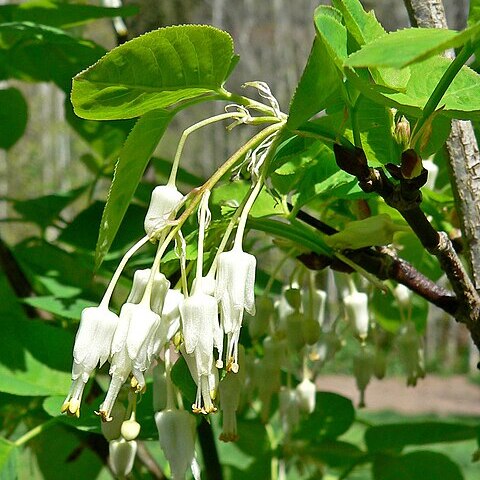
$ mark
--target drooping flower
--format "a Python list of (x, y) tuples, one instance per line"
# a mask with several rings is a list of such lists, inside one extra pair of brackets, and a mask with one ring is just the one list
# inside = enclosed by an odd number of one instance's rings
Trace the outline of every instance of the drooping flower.
[(228, 373), (219, 384), (220, 400), (220, 406), (223, 414), (222, 423), (222, 432), (219, 438), (225, 442), (230, 442), (238, 440), (237, 427), (236, 412), (239, 408), (240, 398), (245, 382), (245, 353), (243, 347), (239, 347), (239, 362), (240, 368), (238, 374)]
[(160, 446), (166, 457), (169, 463), (172, 474), (172, 480), (183, 480), (188, 469), (191, 466), (194, 459), (195, 449), (196, 423), (194, 417), (185, 410), (170, 409), (155, 413), (155, 421), (158, 429)]
[(110, 421), (110, 414), (120, 389), (132, 372), (134, 376), (138, 392), (145, 388), (145, 381), (143, 373), (150, 365), (152, 360), (154, 337), (160, 323), (160, 316), (152, 311), (148, 305), (142, 301), (138, 304), (128, 303), (124, 304), (120, 313), (120, 319), (112, 343), (112, 356), (110, 372), (111, 380), (106, 397), (100, 408), (99, 413), (104, 421)]
[(166, 225), (170, 217), (174, 211), (179, 205), (183, 198), (183, 196), (174, 185), (161, 185), (163, 186), (158, 186), (153, 190), (150, 203), (144, 222), (145, 233), (152, 239), (156, 238)]
[(84, 388), (91, 374), (97, 365), (102, 366), (106, 361), (110, 355), (111, 351), (112, 340), (119, 321), (119, 317), (105, 306), (101, 305), (97, 307), (91, 307), (85, 308), (82, 312), (79, 328), (76, 335), (73, 354), (72, 381), (72, 385), (65, 401), (60, 411), (79, 416), (81, 399)]
[(131, 473), (137, 450), (137, 443), (135, 440), (129, 441), (122, 439), (109, 441), (109, 464), (114, 474), (119, 477), (123, 478)]
[(218, 270), (215, 295), (220, 304), (221, 320), (222, 328), (227, 337), (227, 349), (226, 353), (227, 369), (236, 373), (238, 369), (238, 344), (243, 318), (244, 309), (251, 315), (255, 315), (255, 304), (254, 289), (256, 260), (254, 256), (245, 252), (237, 245), (231, 251), (220, 253), (218, 260)]
[(368, 302), (368, 297), (365, 293), (354, 290), (348, 295), (343, 298), (344, 304), (348, 319), (353, 322), (359, 336), (362, 341), (365, 341), (368, 334), (369, 321)]
[(314, 383), (306, 377), (296, 386), (296, 393), (298, 401), (298, 405), (301, 411), (308, 414), (312, 413), (315, 409), (316, 395), (316, 387)]
[[(150, 302), (151, 310), (159, 315), (162, 315), (163, 308), (167, 293), (171, 284), (159, 270), (155, 274), (152, 285), (151, 298)], [(144, 293), (151, 274), (151, 268), (139, 270), (135, 271), (132, 287), (130, 293), (125, 303), (130, 303), (137, 304), (141, 302)]]
[(171, 340), (180, 327), (180, 313), (179, 306), (184, 299), (184, 295), (179, 290), (169, 289), (166, 294), (161, 316), (160, 326), (155, 336), (155, 342), (153, 346), (154, 355), (158, 355), (161, 350), (167, 342)]
[(214, 362), (213, 347), (220, 351), (222, 347), (223, 337), (218, 321), (218, 306), (215, 298), (202, 292), (201, 288), (197, 286), (192, 295), (184, 300), (180, 306), (180, 310), (182, 321), (182, 329), (186, 354), (194, 356), (196, 371), (197, 394), (195, 403), (192, 408), (197, 412), (208, 413), (215, 410), (210, 394), (209, 376)]

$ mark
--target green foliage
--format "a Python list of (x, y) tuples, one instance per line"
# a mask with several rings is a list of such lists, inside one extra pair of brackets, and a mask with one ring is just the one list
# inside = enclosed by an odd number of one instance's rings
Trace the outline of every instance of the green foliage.
[(349, 67), (391, 67), (400, 69), (412, 64), (420, 62), (430, 57), (443, 52), (448, 49), (462, 46), (480, 32), (480, 23), (461, 32), (444, 29), (433, 29), (421, 28), (400, 30), (381, 37), (365, 45), (358, 51), (351, 54), (344, 64)]
[[(375, 350), (404, 360), (406, 330), (417, 364), (430, 304), (417, 294), (404, 305), (393, 294), (395, 284), (386, 281), (387, 291), (358, 285), (369, 293), (369, 317), (375, 328), (360, 348), (352, 334), (354, 319), (345, 317), (345, 307), (329, 300), (326, 324), (317, 326), (319, 341), (313, 346), (304, 346), (304, 326), (318, 311), (307, 306), (323, 277), (314, 278), (295, 258), (312, 268), (353, 268), (365, 275), (364, 267), (340, 264), (346, 254), (377, 261), (384, 245), (435, 283), (443, 272), (435, 258), (427, 252), (399, 214), (377, 195), (361, 189), (356, 178), (338, 167), (332, 144), (362, 148), (369, 167), (398, 166), (403, 148), (395, 133), (402, 115), (406, 116), (412, 129), (438, 84), (447, 90), (426, 123), (418, 151), (424, 157), (432, 155), (441, 172), (436, 187), (422, 190), (422, 207), (436, 229), (452, 230), (457, 220), (442, 151), (452, 118), (479, 120), (479, 74), (465, 65), (451, 82), (445, 74), (453, 62), (438, 55), (446, 49), (475, 44), (480, 26), (479, 2), (471, 1), (468, 30), (407, 29), (387, 34), (372, 12), (366, 13), (359, 0), (333, 0), (333, 6), (319, 6), (314, 13), (315, 36), (309, 57), (292, 99), (289, 116), (278, 111), (275, 100), (260, 83), (261, 102), (226, 91), (224, 85), (238, 61), (230, 34), (209, 26), (186, 25), (158, 29), (106, 52), (100, 45), (80, 37), (81, 29), (66, 30), (103, 18), (133, 15), (136, 7), (106, 8), (83, 3), (36, 0), (0, 7), (0, 80), (51, 82), (72, 97), (65, 103), (65, 119), (90, 147), (82, 159), (93, 179), (79, 188), (29, 199), (8, 198), (18, 217), (14, 220), (34, 224), (41, 233), (4, 248), (0, 278), (2, 343), (0, 351), (0, 396), (8, 400), (0, 409), (5, 422), (0, 431), (0, 479), (14, 479), (26, 463), (34, 465), (30, 478), (111, 478), (96, 450), (106, 450), (96, 412), (109, 385), (106, 366), (87, 386), (79, 420), (59, 414), (69, 388), (72, 344), (82, 309), (97, 304), (123, 252), (143, 235), (143, 222), (153, 185), (143, 177), (150, 161), (155, 182), (169, 177), (171, 160), (152, 156), (176, 112), (209, 99), (236, 103), (238, 128), (268, 124), (276, 139), (263, 131), (243, 146), (211, 178), (201, 178), (181, 166), (177, 178), (182, 188), (206, 184), (212, 191), (209, 204), (212, 221), (205, 240), (204, 267), (209, 266), (228, 223), (251, 190), (252, 179), (260, 177), (266, 182), (250, 211), (247, 226), (253, 233), (242, 243), (245, 250), (280, 254), (288, 264), (290, 295), (279, 296), (283, 264), (257, 269), (257, 289), (285, 304), (288, 312), (262, 310), (268, 318), (252, 317), (240, 335), (249, 360), (240, 370), (250, 376), (237, 404), (238, 443), (217, 445), (225, 479), (271, 479), (280, 464), (290, 479), (347, 478), (359, 467), (371, 468), (373, 480), (463, 480), (459, 466), (448, 456), (450, 443), (479, 439), (478, 421), (432, 421), (368, 424), (361, 439), (352, 434), (361, 423), (351, 400), (334, 392), (316, 392), (314, 411), (295, 416), (299, 395), (286, 411), (277, 398), (281, 383), (290, 394), (303, 377), (316, 376), (341, 348), (365, 354)], [(29, 108), (19, 89), (0, 89), (0, 148), (8, 150), (23, 136)], [(183, 354), (170, 370), (173, 383), (186, 409), (196, 402), (197, 386)], [(154, 386), (148, 378), (146, 392), (138, 395), (137, 419), (142, 425), (139, 440), (147, 443), (158, 438), (152, 407)], [(130, 263), (118, 285), (111, 306), (115, 312), (127, 296), (135, 269), (151, 267), (152, 245)], [(198, 262), (198, 222), (193, 214), (182, 227), (186, 242), (185, 261)], [(161, 267), (173, 285), (180, 282), (179, 247), (168, 246)], [(97, 180), (114, 175), (106, 202), (85, 197), (95, 190)], [(219, 436), (227, 415), (220, 395), (214, 398), (220, 411), (211, 421), (213, 432)], [(185, 207), (195, 213), (200, 196), (193, 190)], [(145, 465), (135, 464), (134, 478), (148, 478)], [(269, 359), (268, 342), (277, 343), (282, 354)], [(384, 263), (377, 272), (381, 279), (390, 274), (391, 264)], [(252, 372), (266, 364), (270, 368), (259, 381)], [(193, 263), (188, 263), (186, 282), (191, 294)], [(176, 347), (184, 341), (181, 331), (172, 340)], [(233, 372), (217, 371), (221, 381)], [(336, 287), (340, 293), (347, 288), (339, 279)], [(264, 392), (278, 381), (269, 398)], [(209, 469), (207, 456), (201, 469)]]
[(131, 5), (125, 7), (115, 8), (110, 8), (84, 4), (72, 4), (56, 0), (30, 0), (20, 4), (0, 5), (0, 22), (29, 22), (57, 27), (65, 29), (84, 24), (100, 18), (109, 18), (117, 16), (126, 17), (133, 15), (137, 12), (137, 8)]
[(0, 89), (0, 103), (2, 106), (0, 113), (0, 123), (3, 127), (0, 131), (0, 148), (8, 150), (21, 138), (26, 128), (28, 117), (28, 106), (21, 92), (17, 88)]
[[(222, 98), (222, 86), (230, 72), (230, 66), (233, 60), (233, 43), (231, 37), (226, 33), (211, 27), (203, 26), (173, 26), (148, 33), (112, 50), (93, 66), (76, 76), (73, 83), (72, 100), (76, 114), (83, 118), (100, 120), (132, 118), (140, 116), (152, 110), (163, 108), (184, 108), (193, 102)], [(141, 82), (137, 72), (142, 72)]]

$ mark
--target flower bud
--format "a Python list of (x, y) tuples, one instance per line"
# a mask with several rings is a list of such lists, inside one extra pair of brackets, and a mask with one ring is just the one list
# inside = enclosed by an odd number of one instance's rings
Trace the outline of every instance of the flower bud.
[(140, 432), (141, 428), (141, 425), (133, 419), (129, 419), (129, 420), (124, 421), (121, 426), (121, 434), (124, 439), (128, 441), (135, 440), (138, 436)]
[(380, 380), (384, 378), (386, 373), (387, 363), (386, 361), (387, 357), (386, 352), (381, 348), (377, 348), (375, 352), (374, 363), (373, 368), (374, 376)]
[(315, 410), (316, 396), (316, 387), (314, 383), (310, 380), (308, 378), (304, 378), (296, 387), (296, 393), (298, 401), (298, 405), (301, 411), (307, 414), (311, 414)]
[(303, 338), (305, 343), (309, 345), (313, 345), (319, 341), (321, 333), (321, 329), (320, 325), (318, 321), (310, 318), (305, 318), (302, 323), (302, 332)]
[(133, 466), (137, 450), (137, 441), (126, 441), (124, 438), (119, 440), (112, 440), (109, 444), (109, 464), (114, 474), (119, 477), (125, 477), (131, 473)]
[(287, 341), (289, 346), (292, 351), (297, 351), (301, 349), (305, 346), (305, 341), (302, 329), (303, 324), (305, 320), (304, 315), (298, 312), (294, 312), (289, 315), (286, 320), (287, 337)]
[(409, 121), (402, 115), (398, 122), (396, 124), (394, 133), (394, 137), (396, 141), (401, 147), (402, 151), (408, 149), (410, 142), (410, 133), (411, 135), (410, 125)]
[(166, 226), (169, 219), (173, 212), (178, 206), (183, 199), (183, 195), (179, 192), (175, 186), (165, 185), (161, 186), (158, 186), (153, 190), (149, 207), (144, 222), (145, 233), (151, 238), (156, 238), (161, 231)]
[(181, 480), (185, 478), (185, 475), (194, 458), (195, 448), (196, 423), (193, 416), (184, 410), (167, 410), (155, 413), (155, 421), (158, 429), (160, 446), (164, 454), (170, 465), (173, 480)]
[(353, 359), (353, 371), (355, 378), (358, 390), (360, 391), (360, 395), (359, 408), (365, 407), (365, 391), (369, 383), (372, 376), (373, 370), (373, 357), (371, 353), (366, 350), (366, 348), (362, 347), (359, 353), (356, 354)]
[(263, 296), (256, 299), (256, 313), (254, 316), (250, 316), (248, 322), (248, 328), (249, 334), (251, 338), (256, 339), (265, 335), (268, 331), (269, 326), (275, 312), (274, 307), (273, 300), (269, 297)]
[(285, 289), (283, 293), (287, 301), (291, 308), (295, 310), (299, 310), (302, 303), (302, 293), (300, 289), (295, 287), (291, 287), (286, 289)]
[(423, 353), (420, 338), (416, 330), (415, 326), (412, 322), (408, 322), (401, 330), (400, 334), (397, 340), (397, 344), (399, 351), (399, 356), (407, 374), (407, 386), (416, 386), (418, 378), (424, 378), (425, 374), (423, 366)]

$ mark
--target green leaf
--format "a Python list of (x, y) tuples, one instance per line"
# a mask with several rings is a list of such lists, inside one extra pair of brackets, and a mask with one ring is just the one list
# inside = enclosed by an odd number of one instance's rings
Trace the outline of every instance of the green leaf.
[[(98, 232), (96, 226), (100, 225), (103, 213), (105, 209), (105, 202), (97, 201), (79, 213), (67, 226), (62, 232), (58, 238), (61, 242), (90, 253), (94, 253), (98, 236)], [(110, 249), (111, 252), (119, 252), (123, 250), (139, 239), (144, 233), (143, 222), (146, 212), (145, 208), (137, 204), (130, 204), (127, 209), (120, 227)]]
[(97, 269), (101, 264), (110, 247), (119, 228), (125, 213), (144, 172), (149, 160), (173, 116), (163, 110), (155, 110), (148, 113), (139, 119), (128, 137), (119, 157), (103, 214), (96, 248), (95, 263)]
[(336, 440), (327, 440), (319, 443), (312, 443), (304, 446), (301, 441), (300, 443), (298, 453), (300, 458), (316, 462), (320, 460), (331, 467), (338, 467), (345, 466), (356, 463), (365, 455), (359, 447), (350, 443)]
[(424, 60), (432, 56), (443, 52), (448, 49), (461, 46), (480, 30), (480, 23), (471, 28), (460, 32), (445, 29), (425, 28), (412, 28), (400, 30), (381, 37), (365, 45), (358, 51), (349, 56), (344, 64), (349, 67), (389, 67), (401, 69), (407, 66)]
[(83, 309), (89, 307), (96, 305), (94, 302), (79, 298), (72, 299), (66, 298), (61, 299), (54, 296), (38, 296), (24, 299), (24, 303), (25, 303), (33, 307), (50, 313), (57, 316), (75, 320), (79, 320)]
[(373, 474), (374, 480), (465, 480), (458, 465), (445, 455), (436, 452), (426, 451), (416, 451), (400, 457), (381, 456), (377, 456), (374, 461), (373, 468)]
[(460, 441), (475, 438), (478, 436), (478, 428), (463, 424), (459, 424), (435, 421), (425, 421), (427, 422), (416, 423), (406, 422), (399, 424), (392, 424), (369, 427), (365, 433), (365, 440), (367, 447), (370, 452), (374, 452), (401, 449), (409, 445), (425, 445), (429, 444)]
[(343, 64), (347, 56), (347, 31), (342, 23), (342, 18), (340, 13), (334, 8), (326, 6), (320, 6), (315, 10), (314, 19), (317, 37), (325, 48), (331, 59), (340, 71), (343, 71)]
[(352, 403), (349, 399), (337, 394), (329, 392), (318, 392), (316, 396), (316, 404), (314, 412), (308, 417), (301, 422), (298, 430), (294, 436), (295, 439), (315, 442), (327, 439), (334, 439), (346, 432), (352, 424), (355, 418), (355, 411)]
[(248, 226), (257, 230), (265, 232), (272, 236), (291, 242), (298, 249), (302, 251), (311, 251), (323, 255), (332, 256), (332, 251), (325, 243), (321, 235), (317, 234), (307, 227), (298, 222), (294, 225), (274, 220), (261, 218), (259, 219), (250, 218), (248, 222)]
[(14, 22), (0, 25), (0, 55), (2, 59), (0, 66), (0, 79), (14, 78), (31, 81), (52, 81), (64, 91), (69, 93), (71, 86), (71, 80), (73, 76), (83, 69), (95, 62), (106, 51), (92, 42), (78, 39), (57, 28), (25, 22)]
[(10, 480), (16, 478), (15, 453), (15, 444), (4, 438), (0, 436), (0, 480)]
[(25, 21), (62, 28), (68, 28), (84, 24), (97, 19), (104, 18), (111, 18), (116, 16), (127, 17), (136, 14), (138, 10), (135, 6), (131, 5), (118, 8), (113, 8), (101, 7), (93, 5), (71, 4), (63, 2), (48, 0), (31, 0), (18, 5), (4, 5), (0, 6), (0, 22), (25, 22)]
[(359, 45), (365, 44), (385, 35), (386, 32), (376, 18), (373, 10), (367, 13), (363, 7), (359, 0), (333, 0), (332, 3), (342, 14), (344, 21), (349, 33), (351, 34)]
[[(222, 215), (228, 210), (233, 211), (233, 206), (238, 206), (251, 189), (251, 183), (244, 181), (232, 181), (218, 186), (212, 191), (211, 202), (211, 206), (212, 214)], [(262, 190), (258, 196), (252, 208), (249, 213), (250, 216), (256, 218), (269, 216), (282, 213), (282, 209), (277, 202), (266, 190)], [(220, 207), (215, 209), (213, 207)]]
[(185, 25), (162, 28), (132, 40), (112, 50), (94, 65), (75, 77), (73, 82), (72, 99), (76, 114), (83, 118), (101, 120), (138, 117), (154, 109), (173, 107), (184, 107), (193, 101), (223, 98), (222, 86), (227, 77), (233, 57), (233, 41), (227, 33), (212, 27), (206, 26)]
[[(333, 0), (334, 4), (342, 14), (346, 26), (349, 34), (354, 38), (354, 42), (350, 42), (350, 46), (355, 50), (361, 46), (367, 44), (387, 35), (381, 24), (377, 20), (373, 11), (366, 13), (362, 5), (358, 0)], [(409, 77), (409, 70), (405, 69), (402, 71), (390, 68), (380, 68), (382, 69), (371, 68), (370, 72), (376, 83), (392, 88), (404, 89)]]
[(5, 89), (0, 89), (0, 125), (3, 125), (0, 129), (0, 148), (8, 150), (22, 137), (25, 131), (28, 119), (28, 106), (22, 94), (18, 89), (12, 87)]
[(317, 113), (324, 109), (328, 104), (328, 100), (341, 83), (341, 79), (337, 69), (325, 47), (317, 37), (314, 41), (308, 61), (292, 100), (287, 125), (291, 130), (296, 128)]
[(32, 222), (40, 226), (40, 228), (44, 229), (53, 224), (55, 220), (59, 218), (61, 212), (70, 204), (74, 201), (86, 190), (87, 186), (83, 186), (76, 189), (65, 192), (57, 193), (26, 200), (11, 200), (15, 211), (21, 215), (24, 220)]
[(16, 395), (36, 396), (41, 395), (64, 394), (68, 393), (70, 382), (70, 374), (64, 371), (71, 367), (64, 362), (70, 357), (73, 341), (73, 337), (66, 331), (46, 325), (40, 321), (26, 319), (16, 300), (15, 295), (2, 272), (0, 270), (0, 290), (2, 294), (2, 300), (0, 304), (0, 326), (2, 330), (2, 347), (0, 351), (0, 391)]
[[(356, 87), (373, 100), (388, 106), (397, 108), (412, 116), (419, 117), (423, 108), (437, 84), (451, 63), (450, 59), (439, 57), (432, 57), (422, 62), (409, 66), (411, 74), (404, 92), (390, 90), (377, 86), (347, 70), (347, 76)], [(442, 109), (438, 114), (454, 118), (478, 120), (480, 116), (480, 98), (477, 94), (480, 87), (480, 75), (464, 65), (457, 75), (441, 100)]]

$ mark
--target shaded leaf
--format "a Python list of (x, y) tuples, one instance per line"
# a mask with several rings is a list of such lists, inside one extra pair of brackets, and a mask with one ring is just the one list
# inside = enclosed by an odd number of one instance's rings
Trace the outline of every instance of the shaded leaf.
[(0, 79), (15, 78), (22, 80), (37, 81), (52, 81), (64, 91), (69, 93), (71, 86), (71, 80), (74, 75), (96, 61), (106, 51), (93, 42), (78, 39), (57, 28), (25, 22), (0, 23), (0, 54), (3, 58), (0, 67)]
[(83, 186), (76, 189), (65, 192), (57, 193), (26, 200), (11, 200), (15, 211), (21, 215), (23, 219), (34, 223), (40, 226), (40, 228), (44, 229), (53, 224), (55, 220), (59, 218), (60, 214), (68, 205), (74, 201), (86, 190), (87, 186)]
[(233, 57), (233, 43), (229, 34), (215, 28), (207, 26), (184, 25), (162, 28), (134, 39), (112, 50), (94, 65), (75, 77), (73, 82), (72, 99), (76, 114), (83, 118), (101, 120), (137, 117), (155, 109), (187, 105), (192, 100), (220, 98), (221, 88), (228, 74)]
[(294, 436), (297, 439), (309, 441), (313, 442), (326, 439), (334, 439), (347, 431), (352, 424), (355, 418), (355, 410), (351, 400), (340, 395), (330, 392), (318, 392), (316, 396), (316, 404), (314, 412), (307, 418), (301, 422), (298, 430)]
[(453, 442), (476, 438), (478, 434), (478, 429), (468, 425), (442, 422), (436, 421), (427, 421), (419, 423), (406, 422), (399, 424), (378, 425), (368, 428), (365, 434), (365, 440), (367, 447), (371, 452), (401, 449), (409, 445), (424, 445), (436, 443)]
[(373, 474), (374, 480), (463, 480), (464, 478), (457, 464), (445, 455), (436, 452), (424, 451), (416, 451), (400, 457), (376, 456), (373, 465)]
[(12, 87), (0, 90), (0, 126), (0, 148), (8, 150), (22, 137), (25, 131), (28, 119), (28, 106), (20, 90)]
[(48, 0), (30, 0), (18, 5), (13, 4), (0, 6), (0, 22), (23, 22), (27, 21), (40, 24), (63, 28), (67, 28), (84, 24), (97, 19), (104, 18), (111, 18), (117, 16), (127, 17), (135, 14), (138, 10), (135, 6), (131, 5), (118, 8), (111, 8), (92, 5), (78, 4)]

